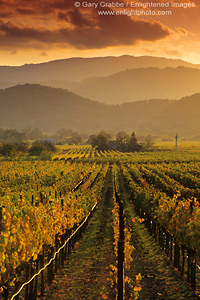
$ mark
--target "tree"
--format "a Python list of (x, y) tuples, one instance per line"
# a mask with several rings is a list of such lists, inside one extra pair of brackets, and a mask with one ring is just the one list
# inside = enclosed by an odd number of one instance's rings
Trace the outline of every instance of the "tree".
[(0, 153), (4, 156), (8, 156), (6, 157), (11, 156), (12, 156), (16, 155), (17, 151), (16, 152), (16, 147), (15, 145), (10, 143), (6, 143), (5, 145), (4, 143), (0, 150)]
[(130, 152), (138, 151), (138, 145), (136, 137), (134, 132), (133, 131), (130, 137), (128, 137), (127, 142), (127, 151)]
[(137, 142), (137, 140), (134, 132), (133, 131), (130, 137), (126, 132), (122, 131), (120, 131), (116, 136), (117, 150), (124, 152), (131, 152), (140, 151), (142, 147)]
[(58, 130), (55, 135), (55, 138), (59, 140), (64, 140), (68, 139), (68, 138), (73, 136), (74, 132), (70, 129), (62, 128)]
[(97, 150), (108, 150), (109, 146), (108, 144), (110, 135), (103, 131), (98, 134), (99, 135), (94, 135), (90, 136), (89, 140), (88, 140), (91, 144), (93, 148), (97, 148)]
[(18, 131), (14, 129), (7, 129), (9, 130), (5, 130), (1, 137), (2, 142), (6, 144), (15, 143), (21, 143), (27, 139), (26, 134), (23, 132)]
[(5, 131), (5, 130), (1, 128), (0, 129), (0, 140), (1, 142), (4, 135)]
[(151, 136), (149, 135), (147, 136), (146, 137), (143, 144), (143, 149), (147, 151), (149, 151), (153, 149), (154, 142)]
[(97, 135), (93, 134), (91, 135), (90, 135), (86, 143), (92, 145), (93, 148), (93, 141), (96, 136)]
[(50, 141), (37, 141), (33, 143), (29, 150), (29, 154), (32, 156), (38, 156), (43, 155), (41, 154), (45, 151), (46, 152), (50, 152), (52, 153), (56, 151), (55, 145)]
[(82, 140), (80, 136), (75, 136), (68, 139), (68, 144), (71, 145), (75, 144), (76, 145), (80, 144)]
[(39, 128), (35, 128), (33, 129), (29, 128), (24, 130), (26, 132), (27, 136), (30, 140), (38, 140), (44, 138), (44, 134)]
[(0, 154), (2, 154), (4, 156), (14, 156), (19, 154), (26, 153), (28, 148), (27, 149), (27, 145), (24, 143), (6, 143), (2, 145), (0, 149)]
[(127, 149), (127, 144), (128, 134), (126, 132), (122, 131), (118, 132), (116, 136), (116, 140), (117, 146), (119, 151), (125, 152)]

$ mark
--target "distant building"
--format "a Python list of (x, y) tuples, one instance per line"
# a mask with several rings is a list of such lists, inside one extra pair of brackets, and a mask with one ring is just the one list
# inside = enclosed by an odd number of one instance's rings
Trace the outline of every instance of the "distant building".
[[(109, 150), (116, 150), (121, 151), (121, 150), (117, 141), (115, 140), (109, 140), (108, 144)], [(136, 151), (142, 151), (143, 149), (142, 145), (138, 143), (137, 143), (134, 145), (134, 149), (133, 147), (131, 152), (136, 152), (134, 151), (138, 152)], [(128, 150), (127, 152), (129, 152)]]
[(49, 138), (44, 139), (40, 140), (42, 142), (47, 142), (51, 143), (55, 145), (57, 144), (57, 140)]

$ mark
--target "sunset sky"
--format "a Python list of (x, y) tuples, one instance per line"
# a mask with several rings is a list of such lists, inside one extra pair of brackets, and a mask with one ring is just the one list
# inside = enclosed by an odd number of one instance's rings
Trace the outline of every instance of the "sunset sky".
[[(199, 0), (195, 1), (174, 0), (170, 1), (142, 0), (141, 3), (162, 3), (167, 6), (164, 8), (138, 8), (130, 7), (130, 5), (135, 5), (136, 1), (125, 0), (115, 1), (113, 3), (120, 2), (123, 8), (107, 7), (109, 8), (102, 7), (100, 3), (108, 4), (112, 3), (112, 0), (99, 1), (101, 0), (87, 1), (79, 0), (80, 4), (75, 4), (76, 0), (0, 0), (0, 65), (21, 65), (27, 63), (36, 63), (77, 56), (86, 57), (130, 54), (139, 56), (144, 55), (161, 56), (171, 58), (179, 58), (191, 62), (200, 64), (200, 15)], [(159, 9), (164, 15), (158, 16), (152, 15), (140, 16), (134, 15), (130, 16), (130, 11), (136, 11), (144, 12), (148, 14), (152, 11), (157, 14)], [(104, 9), (108, 13), (120, 11), (125, 15), (100, 15)], [(183, 4), (183, 7), (175, 8), (170, 7), (176, 3)], [(91, 5), (98, 4), (97, 8), (93, 7), (82, 7)]]

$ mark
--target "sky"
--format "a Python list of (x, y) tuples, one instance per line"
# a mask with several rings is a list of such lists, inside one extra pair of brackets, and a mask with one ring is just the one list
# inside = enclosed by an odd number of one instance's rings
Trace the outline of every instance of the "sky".
[(72, 57), (79, 57), (116, 56), (127, 54), (136, 56), (147, 55), (182, 59), (194, 63), (200, 64), (200, 0), (173, 0), (169, 1), (165, 0), (143, 0), (139, 1), (123, 0), (115, 1), (107, 0), (103, 1), (99, 0), (90, 1), (62, 0), (0, 0), (0, 65), (7, 65), (14, 66), (32, 63), (37, 63)]

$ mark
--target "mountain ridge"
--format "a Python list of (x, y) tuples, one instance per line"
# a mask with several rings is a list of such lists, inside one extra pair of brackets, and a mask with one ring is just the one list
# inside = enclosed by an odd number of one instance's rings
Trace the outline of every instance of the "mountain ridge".
[(58, 60), (35, 64), (27, 64), (20, 66), (0, 66), (0, 83), (9, 82), (14, 85), (14, 83), (32, 83), (41, 81), (56, 80), (79, 81), (95, 76), (106, 76), (128, 69), (142, 67), (159, 67), (163, 68), (168, 67), (186, 66), (192, 68), (196, 68), (200, 69), (200, 65), (196, 65), (179, 59), (171, 59), (162, 57), (144, 56), (139, 56), (124, 55), (120, 56), (109, 56), (105, 57), (83, 58), (81, 57)]
[(121, 130), (132, 132), (130, 131), (162, 134), (168, 134), (173, 135), (178, 132), (182, 135), (192, 135), (199, 134), (200, 128), (200, 92), (191, 96), (181, 98), (180, 100), (159, 99), (155, 99), (132, 102), (115, 105), (108, 105), (84, 98), (66, 90), (38, 85), (26, 84), (0, 90), (0, 128), (7, 129), (13, 128), (19, 130), (30, 127), (34, 128), (38, 127), (45, 132), (51, 133), (61, 128), (67, 128), (81, 132), (93, 133), (102, 130), (117, 132)]
[(138, 101), (139, 100), (157, 98), (166, 99), (164, 98), (173, 99), (180, 99), (181, 97), (200, 92), (199, 82), (200, 82), (200, 69), (193, 69), (182, 66), (179, 66), (175, 68), (168, 67), (163, 69), (155, 67), (131, 69), (121, 71), (117, 73), (104, 77), (95, 77), (82, 81), (78, 83), (70, 84), (66, 87), (77, 94), (97, 101), (109, 104)]

